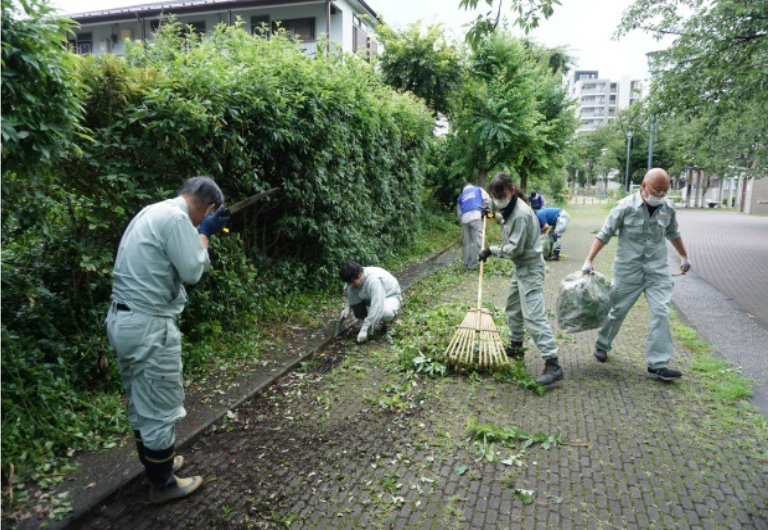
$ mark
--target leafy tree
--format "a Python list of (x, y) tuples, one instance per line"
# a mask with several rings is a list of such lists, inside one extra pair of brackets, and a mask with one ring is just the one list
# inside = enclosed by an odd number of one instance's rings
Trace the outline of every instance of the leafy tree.
[(423, 32), (419, 23), (413, 23), (401, 31), (381, 23), (375, 29), (384, 49), (378, 62), (384, 83), (402, 91), (409, 91), (422, 98), (434, 113), (448, 114), (451, 95), (462, 85), (464, 72), (460, 50), (446, 36), (441, 25), (429, 25)]
[[(541, 18), (548, 18), (554, 13), (554, 6), (560, 5), (560, 0), (509, 0), (508, 8), (515, 16), (515, 23), (527, 33), (538, 26)], [(466, 33), (466, 41), (475, 49), (485, 38), (496, 31), (502, 19), (502, 12), (504, 5), (504, 0), (500, 0), (495, 8), (496, 0), (484, 0), (490, 9), (487, 13), (479, 15)], [(460, 0), (459, 7), (466, 10), (475, 10), (481, 0)]]
[(66, 51), (67, 37), (73, 21), (53, 16), (53, 10), (44, 0), (29, 0), (18, 5), (10, 0), (2, 0), (2, 70), (0, 74), (2, 81), (2, 155), (3, 175), (11, 172), (35, 175), (38, 162), (50, 162), (56, 150), (68, 145), (71, 134), (82, 131), (78, 124), (82, 111), (83, 88), (76, 71), (78, 57)]
[(496, 168), (505, 167), (516, 172), (523, 161), (525, 153), (532, 151), (538, 154), (542, 148), (539, 137), (543, 117), (537, 108), (536, 66), (522, 42), (499, 31), (487, 37), (471, 56), (469, 75), (463, 91), (459, 94), (451, 116), (456, 143), (456, 151), (463, 166), (477, 176), (479, 185), (484, 186), (489, 172)]
[(764, 140), (768, 131), (764, 118), (768, 109), (768, 86), (765, 73), (768, 68), (768, 3), (763, 0), (714, 0), (708, 3), (697, 0), (637, 0), (626, 13), (617, 31), (619, 37), (633, 30), (643, 30), (658, 37), (670, 35), (675, 39), (669, 48), (651, 55), (651, 69), (654, 76), (652, 98), (656, 113), (698, 123), (690, 132), (700, 131), (694, 142), (702, 147), (696, 156), (698, 165), (708, 165), (711, 169), (725, 171), (732, 166), (746, 166), (754, 174), (763, 173), (768, 166), (768, 155)]

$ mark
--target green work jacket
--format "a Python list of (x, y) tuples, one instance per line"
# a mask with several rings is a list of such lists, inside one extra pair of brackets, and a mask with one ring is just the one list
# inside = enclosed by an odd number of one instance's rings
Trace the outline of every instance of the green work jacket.
[(187, 202), (182, 196), (145, 207), (131, 222), (123, 235), (119, 247), (113, 273), (113, 284), (112, 301), (127, 304), (134, 311), (151, 315), (176, 318), (183, 310), (188, 298), (183, 283), (193, 284), (198, 282), (203, 274), (210, 266), (209, 255), (189, 217)]
[(618, 246), (613, 267), (614, 279), (636, 284), (643, 283), (650, 279), (670, 278), (666, 244), (665, 240), (674, 240), (680, 236), (675, 209), (667, 200), (650, 215), (639, 192), (618, 201), (596, 238), (607, 244), (618, 231)]

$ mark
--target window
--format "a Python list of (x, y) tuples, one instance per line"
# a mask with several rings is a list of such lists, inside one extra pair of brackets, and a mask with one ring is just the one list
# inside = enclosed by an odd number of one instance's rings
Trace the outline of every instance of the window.
[(70, 40), (69, 43), (71, 50), (75, 53), (79, 55), (87, 55), (93, 53), (93, 46), (92, 33), (84, 33), (80, 34), (77, 34), (75, 40)]
[(251, 31), (253, 35), (268, 37), (271, 33), (270, 26), (270, 18), (267, 14), (263, 16), (251, 16)]
[(273, 22), (272, 31), (277, 31), (278, 26), (279, 27), (283, 28), (292, 38), (304, 41), (315, 41), (315, 18), (304, 18), (300, 19), (294, 19), (277, 21)]
[(362, 52), (368, 48), (368, 35), (367, 31), (368, 27), (358, 16), (353, 16), (353, 53)]

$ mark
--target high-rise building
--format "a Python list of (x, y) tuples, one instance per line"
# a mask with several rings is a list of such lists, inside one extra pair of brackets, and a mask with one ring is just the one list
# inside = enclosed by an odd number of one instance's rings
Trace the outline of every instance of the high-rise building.
[(577, 132), (591, 131), (601, 126), (606, 125), (616, 118), (619, 106), (619, 83), (604, 78), (600, 78), (598, 70), (577, 70), (574, 74), (573, 82), (570, 89), (571, 97), (576, 100), (580, 123)]

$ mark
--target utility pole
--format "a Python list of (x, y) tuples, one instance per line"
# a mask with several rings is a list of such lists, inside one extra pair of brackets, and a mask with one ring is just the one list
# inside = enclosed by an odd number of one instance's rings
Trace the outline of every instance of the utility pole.
[(626, 133), (627, 141), (626, 163), (625, 174), (625, 189), (628, 194), (630, 191), (630, 180), (629, 176), (630, 162), (630, 153), (631, 141), (633, 136), (633, 132), (631, 130)]
[(655, 123), (655, 119), (652, 115), (650, 123), (648, 153), (647, 169), (650, 171), (653, 166), (653, 151), (654, 143)]

